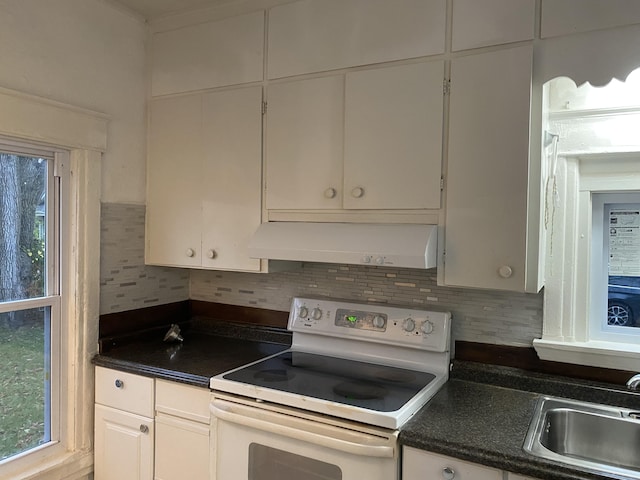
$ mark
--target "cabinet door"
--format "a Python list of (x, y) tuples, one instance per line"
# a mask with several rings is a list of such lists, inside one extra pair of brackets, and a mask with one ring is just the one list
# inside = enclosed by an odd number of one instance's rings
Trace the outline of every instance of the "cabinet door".
[(453, 4), (453, 21), (452, 50), (455, 51), (533, 39), (535, 20), (535, 0), (456, 0)]
[(251, 82), (261, 81), (263, 77), (264, 11), (252, 13), (153, 34), (152, 39), (153, 43), (151, 69), (151, 95), (156, 96)]
[(155, 461), (155, 480), (206, 480), (210, 478), (209, 473), (210, 457), (209, 424), (202, 424), (172, 416), (159, 414), (156, 418)]
[(202, 111), (202, 97), (198, 95), (153, 100), (150, 104), (147, 174), (146, 247), (146, 263), (179, 266), (199, 266), (201, 262), (201, 189), (202, 137), (201, 133)]
[(442, 158), (443, 87), (444, 65), (443, 61), (436, 61), (348, 73), (346, 77), (345, 110), (344, 207), (350, 209), (436, 209), (440, 207), (440, 185)]
[(202, 229), (203, 267), (221, 269), (260, 271), (260, 260), (249, 258), (247, 250), (249, 240), (261, 222), (262, 176), (262, 159), (261, 155), (262, 141), (262, 87), (251, 87), (206, 94), (203, 101), (203, 164), (201, 174), (202, 184)]
[(328, 0), (301, 0), (272, 8), (269, 13), (268, 62), (268, 78), (277, 78), (306, 73), (332, 70), (341, 68), (444, 53), (445, 44), (446, 0), (329, 0)]
[(529, 132), (532, 50), (530, 45), (453, 59), (451, 67), (451, 81), (448, 174), (446, 184), (445, 252), (444, 281), (445, 285), (525, 291), (528, 177), (529, 155)]
[(266, 128), (266, 203), (268, 209), (322, 209), (341, 208), (343, 194), (342, 189), (344, 94), (344, 75), (274, 84), (269, 86)]
[(402, 480), (440, 480), (444, 478), (455, 478), (455, 480), (502, 480), (502, 471), (495, 469), (456, 459), (409, 447), (403, 447), (402, 476)]
[(154, 454), (154, 425), (153, 420), (148, 418), (96, 404), (95, 411), (95, 459), (94, 472), (95, 480), (151, 480), (153, 476)]

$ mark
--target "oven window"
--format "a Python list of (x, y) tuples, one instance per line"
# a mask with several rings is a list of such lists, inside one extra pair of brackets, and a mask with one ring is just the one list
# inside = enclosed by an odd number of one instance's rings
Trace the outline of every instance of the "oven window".
[(280, 480), (284, 479), (307, 480), (342, 480), (342, 472), (338, 466), (324, 462), (255, 443), (250, 443), (249, 448), (249, 471), (248, 480)]

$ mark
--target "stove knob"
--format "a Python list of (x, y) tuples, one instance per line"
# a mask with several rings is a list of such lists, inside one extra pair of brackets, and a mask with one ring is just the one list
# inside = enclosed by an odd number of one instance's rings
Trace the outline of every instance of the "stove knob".
[(410, 332), (414, 331), (415, 327), (415, 321), (411, 318), (409, 317), (403, 321), (403, 323), (402, 327), (404, 331), (409, 332)]
[(373, 326), (376, 328), (383, 328), (385, 325), (385, 320), (383, 316), (379, 315), (375, 315), (372, 321)]
[(308, 314), (308, 308), (305, 306), (303, 306), (299, 308), (299, 311), (298, 316), (301, 318), (307, 318)]
[(420, 328), (421, 332), (427, 335), (433, 332), (434, 328), (434, 327), (433, 323), (429, 320), (424, 320), (426, 321), (423, 321)]
[(311, 318), (315, 320), (318, 320), (322, 318), (322, 312), (320, 308), (314, 308), (311, 312)]

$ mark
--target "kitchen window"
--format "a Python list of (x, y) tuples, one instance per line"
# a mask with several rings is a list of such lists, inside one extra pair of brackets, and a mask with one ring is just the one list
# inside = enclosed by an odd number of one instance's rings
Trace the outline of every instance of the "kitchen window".
[[(101, 154), (106, 148), (107, 118), (102, 114), (0, 88), (0, 150), (3, 168), (28, 168), (36, 172), (34, 182), (40, 184), (40, 190), (19, 187), (16, 177), (3, 171), (0, 197), (6, 214), (19, 208), (36, 212), (20, 216), (20, 228), (12, 228), (13, 236), (20, 229), (32, 242), (12, 240), (11, 256), (1, 260), (3, 297), (0, 301), (1, 323), (21, 333), (13, 337), (0, 336), (1, 368), (14, 372), (13, 383), (24, 388), (27, 364), (31, 362), (34, 384), (23, 392), (20, 407), (14, 405), (13, 412), (21, 411), (27, 403), (35, 407), (24, 428), (3, 423), (0, 443), (6, 436), (5, 428), (21, 428), (19, 444), (4, 452), (0, 461), (0, 479), (53, 480), (61, 478), (83, 478), (93, 471), (92, 435), (93, 431), (94, 377), (91, 359), (96, 352), (99, 309), (100, 191)], [(17, 349), (22, 353), (31, 348), (18, 365), (7, 366), (6, 346)], [(0, 398), (5, 399), (8, 391), (3, 383), (0, 387)], [(14, 194), (20, 189), (31, 192), (20, 197)], [(8, 415), (3, 407), (0, 417), (4, 423)], [(21, 272), (9, 274), (6, 269), (15, 267)], [(10, 230), (3, 225), (2, 234), (7, 235)], [(24, 329), (29, 324), (34, 330)]]
[(61, 295), (60, 286), (61, 274), (59, 248), (61, 241), (61, 187), (64, 183), (65, 155), (22, 145), (0, 145), (0, 280), (0, 424), (0, 461), (59, 441), (60, 327)]
[(593, 87), (587, 83), (578, 87), (568, 78), (556, 79), (545, 85), (545, 97), (548, 102), (548, 117), (544, 127), (547, 132), (543, 141), (546, 172), (544, 231), (546, 240), (544, 318), (542, 338), (534, 340), (534, 347), (542, 359), (624, 370), (640, 370), (640, 330), (637, 317), (640, 312), (640, 215), (640, 139), (636, 136), (640, 126), (640, 69), (628, 75), (626, 82), (613, 80), (605, 87)]

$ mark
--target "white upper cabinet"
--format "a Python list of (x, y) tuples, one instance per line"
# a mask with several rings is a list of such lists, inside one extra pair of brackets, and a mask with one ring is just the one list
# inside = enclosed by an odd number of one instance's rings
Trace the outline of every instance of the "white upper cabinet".
[(640, 23), (640, 2), (636, 0), (542, 0), (541, 37), (543, 38), (629, 25)]
[(527, 284), (528, 266), (537, 265), (537, 256), (528, 257), (527, 246), (529, 155), (529, 140), (532, 58), (532, 46), (522, 46), (454, 59), (451, 66), (450, 123), (446, 196), (444, 285), (520, 291), (537, 291), (537, 285)]
[(207, 268), (255, 271), (260, 271), (260, 260), (249, 258), (247, 248), (249, 240), (261, 222), (262, 172), (262, 87), (250, 87), (205, 94), (203, 107), (204, 161), (203, 165), (202, 228), (203, 267)]
[(199, 266), (201, 262), (201, 225), (202, 183), (201, 164), (203, 156), (202, 131), (202, 100), (200, 95), (187, 96), (154, 100), (150, 103), (147, 172), (146, 245), (146, 263), (179, 266)]
[(436, 209), (440, 207), (440, 195), (444, 61), (433, 61), (352, 72), (340, 75), (280, 83), (269, 86), (266, 135), (266, 192), (267, 210), (357, 209), (364, 210), (406, 209)]
[(150, 110), (149, 151), (147, 170), (146, 262), (150, 264), (245, 271), (260, 271), (261, 261), (248, 258), (247, 246), (249, 237), (261, 222), (261, 205), (262, 87), (257, 86), (152, 100)]
[(156, 96), (259, 81), (263, 79), (264, 21), (264, 12), (260, 11), (225, 19), (153, 34), (151, 76), (151, 95)]
[(443, 61), (437, 61), (354, 72), (346, 74), (345, 113), (344, 209), (436, 209), (440, 207), (440, 187), (442, 156), (443, 91), (444, 65)]
[(270, 85), (267, 92), (268, 102), (266, 129), (266, 203), (268, 209), (340, 209), (342, 204), (344, 105), (344, 75), (339, 75)]
[(445, 46), (446, 0), (301, 0), (272, 8), (269, 12), (268, 57), (268, 78), (277, 78), (295, 75), (444, 53)]
[(453, 11), (452, 50), (456, 51), (533, 39), (534, 35), (535, 15), (535, 0), (453, 0)]

